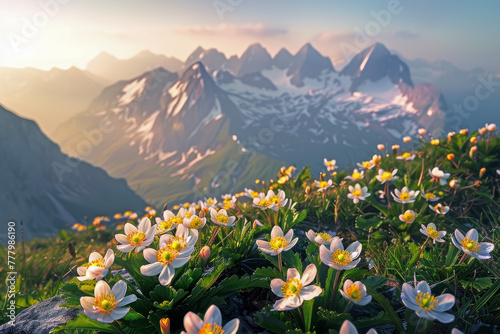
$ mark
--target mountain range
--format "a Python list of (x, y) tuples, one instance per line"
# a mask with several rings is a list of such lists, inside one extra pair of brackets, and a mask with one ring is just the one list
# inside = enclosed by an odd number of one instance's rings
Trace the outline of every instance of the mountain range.
[[(24, 238), (54, 236), (61, 228), (69, 228), (74, 222), (83, 222), (86, 216), (90, 222), (96, 215), (110, 215), (127, 210), (143, 210), (146, 205), (145, 201), (130, 189), (125, 180), (112, 178), (107, 172), (78, 159), (71, 158), (61, 152), (59, 146), (46, 137), (35, 122), (21, 117), (0, 106), (0, 155), (3, 157), (0, 162), (0, 185), (0, 202), (2, 206), (0, 213), (0, 221), (5, 222), (11, 221), (24, 222)], [(7, 234), (2, 232), (0, 241), (5, 242)]]
[(302, 165), (312, 163), (319, 165), (324, 157), (334, 158), (343, 163), (358, 161), (371, 151), (374, 143), (400, 143), (402, 136), (415, 134), (420, 127), (440, 131), (444, 125), (446, 103), (438, 90), (430, 84), (414, 85), (407, 66), (381, 44), (377, 43), (359, 54), (339, 73), (328, 58), (323, 56), (308, 43), (293, 55), (284, 48), (273, 57), (259, 44), (250, 45), (240, 58), (227, 58), (218, 51), (198, 48), (189, 57), (181, 73), (158, 68), (128, 80), (120, 81), (105, 88), (86, 110), (65, 122), (52, 135), (65, 152), (78, 157), (78, 144), (89, 139), (88, 134), (96, 131), (104, 121), (114, 125), (114, 131), (102, 135), (99, 142), (84, 159), (107, 170), (112, 176), (126, 178), (133, 190), (154, 205), (238, 191), (251, 184), (255, 178), (271, 178), (282, 164)]

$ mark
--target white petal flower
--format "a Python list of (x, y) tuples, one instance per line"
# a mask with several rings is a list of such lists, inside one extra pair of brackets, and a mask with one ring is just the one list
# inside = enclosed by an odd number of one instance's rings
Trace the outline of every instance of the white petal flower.
[(336, 164), (336, 160), (327, 160), (325, 157), (324, 159), (324, 164), (327, 169), (327, 171), (333, 171), (337, 168)]
[(266, 197), (268, 201), (272, 203), (274, 205), (268, 208), (275, 211), (277, 211), (282, 207), (286, 206), (288, 200), (284, 191), (280, 189), (278, 189), (278, 193), (276, 195), (273, 190), (269, 190)]
[(393, 181), (397, 179), (396, 172), (397, 174), (398, 169), (396, 169), (392, 172), (382, 170), (384, 169), (379, 169), (378, 174), (376, 177), (379, 182), (381, 182), (381, 184), (385, 184), (383, 183), (388, 182)]
[(438, 214), (443, 215), (450, 211), (448, 206), (444, 206), (440, 203), (438, 203), (438, 204), (434, 206), (430, 205), (429, 206), (430, 209)]
[(111, 323), (115, 320), (121, 319), (123, 317), (128, 313), (130, 307), (123, 307), (129, 304), (136, 301), (138, 298), (134, 295), (125, 296), (127, 289), (127, 285), (124, 281), (120, 281), (115, 284), (111, 290), (109, 286), (106, 282), (101, 280), (96, 283), (94, 293), (94, 297), (80, 297), (80, 303), (84, 309), (84, 313), (90, 318), (98, 321), (102, 323)]
[(216, 209), (211, 209), (210, 211), (212, 223), (225, 227), (230, 227), (235, 225), (235, 223), (236, 217), (232, 216), (228, 216), (227, 212), (225, 209), (221, 209), (218, 211), (214, 210)]
[(77, 273), (82, 276), (76, 278), (81, 281), (90, 280), (94, 279), (98, 281), (105, 277), (114, 261), (115, 257), (113, 250), (108, 249), (104, 257), (104, 259), (98, 252), (94, 252), (90, 254), (88, 263), (86, 266), (77, 268)]
[(421, 318), (433, 320), (435, 319), (443, 323), (451, 323), (454, 319), (454, 315), (444, 312), (452, 308), (455, 303), (455, 297), (451, 294), (444, 294), (436, 297), (432, 295), (431, 290), (427, 282), (421, 280), (415, 290), (407, 283), (403, 283), (401, 298), (406, 307), (417, 312), (415, 313)]
[(356, 169), (354, 169), (353, 174), (344, 178), (352, 181), (356, 181), (362, 179), (364, 176), (364, 171), (362, 170), (361, 172)]
[(432, 182), (437, 182), (439, 181), (441, 185), (445, 185), (447, 184), (447, 180), (450, 176), (450, 173), (445, 173), (437, 167), (434, 167), (431, 171), (429, 168), (429, 173), (432, 179)]
[(279, 226), (274, 226), (271, 232), (271, 240), (268, 242), (264, 240), (257, 240), (256, 242), (259, 249), (263, 252), (270, 255), (274, 256), (280, 254), (281, 252), (290, 250), (297, 242), (298, 238), (292, 240), (293, 236), (293, 230), (289, 230), (285, 236), (282, 230)]
[(452, 237), (452, 241), (455, 246), (467, 254), (471, 256), (481, 260), (486, 259), (490, 259), (491, 257), (490, 253), (494, 250), (494, 246), (492, 243), (484, 242), (478, 242), (478, 238), (479, 236), (477, 230), (472, 229), (467, 232), (465, 236), (457, 229)]
[(159, 280), (161, 285), (169, 285), (175, 274), (175, 268), (181, 267), (189, 261), (198, 237), (198, 230), (190, 230), (179, 224), (175, 238), (173, 235), (163, 235), (160, 239), (159, 245), (160, 249), (158, 251), (154, 249), (150, 248), (145, 249), (143, 253), (145, 258), (150, 264), (141, 266), (140, 270), (143, 275), (148, 276), (154, 276), (159, 275)]
[(312, 229), (307, 232), (306, 233), (307, 238), (312, 242), (319, 245), (324, 244), (326, 244), (325, 245), (330, 243), (332, 238), (336, 235), (336, 232), (329, 233), (321, 232), (315, 233)]
[(327, 181), (319, 181), (315, 180), (315, 182), (314, 180), (315, 186), (319, 189), (316, 191), (321, 192), (333, 186), (333, 182), (331, 179)]
[(125, 223), (124, 230), (125, 234), (116, 234), (115, 238), (121, 245), (117, 245), (117, 249), (123, 252), (129, 252), (135, 249), (135, 252), (140, 252), (146, 247), (150, 245), (153, 241), (155, 236), (156, 225), (151, 226), (151, 222), (149, 218), (145, 217), (141, 221), (137, 228), (133, 225), (129, 223)]
[(302, 276), (302, 278), (296, 268), (289, 268), (287, 272), (287, 281), (285, 282), (279, 278), (271, 280), (271, 289), (278, 297), (282, 297), (282, 299), (277, 300), (273, 306), (272, 311), (280, 311), (291, 310), (301, 306), (305, 300), (310, 300), (321, 294), (322, 290), (319, 286), (313, 285), (308, 285), (316, 278), (317, 270), (315, 264), (310, 264), (305, 270)]
[(256, 196), (258, 197), (253, 198), (252, 204), (254, 208), (255, 207), (262, 209), (260, 210), (273, 209), (274, 211), (275, 207), (275, 204), (267, 197), (265, 193), (260, 193)]
[(399, 215), (399, 219), (403, 222), (410, 224), (414, 221), (416, 217), (416, 213), (412, 210), (406, 210), (404, 213)]
[(401, 191), (397, 189), (395, 189), (394, 193), (391, 193), (391, 194), (396, 202), (405, 204), (408, 203), (413, 203), (420, 192), (421, 191), (415, 191), (411, 190), (411, 192), (407, 187), (403, 187)]
[(232, 334), (236, 334), (238, 330), (239, 324), (239, 319), (234, 319), (230, 321), (222, 328), (222, 316), (220, 311), (218, 307), (214, 305), (211, 305), (206, 312), (203, 321), (199, 316), (192, 312), (187, 313), (184, 318), (184, 325), (185, 331), (182, 332), (182, 334), (217, 333)]
[(440, 242), (442, 243), (446, 241), (442, 238), (446, 235), (447, 231), (437, 231), (436, 225), (430, 222), (426, 228), (425, 225), (421, 224), (421, 227), (420, 232), (433, 240), (433, 244), (435, 244), (435, 242)]
[(250, 198), (255, 198), (259, 196), (259, 192), (253, 190), (248, 188), (245, 188), (245, 195)]
[(437, 196), (436, 196), (431, 192), (425, 192), (425, 189), (422, 189), (422, 193), (421, 196), (427, 200), (425, 201), (431, 202), (435, 202), (439, 200), (441, 198)]
[(406, 152), (401, 155), (402, 156), (397, 156), (396, 159), (399, 160), (411, 161), (412, 160), (415, 158), (415, 154), (411, 154), (411, 153)]
[(331, 242), (329, 250), (325, 245), (320, 245), (320, 258), (323, 263), (337, 270), (346, 270), (354, 268), (358, 263), (362, 259), (358, 258), (362, 250), (362, 244), (357, 241), (348, 246), (345, 250), (343, 246), (342, 241), (339, 237), (334, 237)]
[(357, 305), (364, 306), (371, 302), (372, 296), (368, 295), (366, 290), (366, 286), (362, 283), (358, 281), (354, 282), (348, 278), (344, 283), (343, 288), (340, 292), (345, 299)]
[(348, 188), (350, 192), (347, 196), (348, 198), (353, 200), (354, 204), (357, 204), (360, 200), (364, 201), (367, 197), (371, 195), (371, 194), (367, 192), (368, 188), (366, 187), (361, 187), (360, 184), (356, 184), (353, 188), (353, 186), (349, 186)]
[(201, 218), (199, 216), (195, 215), (194, 215), (189, 218), (184, 218), (184, 220), (183, 225), (188, 228), (193, 229), (201, 230), (206, 224), (206, 219), (205, 217)]
[[(342, 325), (340, 329), (339, 334), (358, 334), (358, 332), (356, 328), (349, 320), (345, 320)], [(376, 330), (372, 329), (371, 329), (365, 334), (377, 334)]]

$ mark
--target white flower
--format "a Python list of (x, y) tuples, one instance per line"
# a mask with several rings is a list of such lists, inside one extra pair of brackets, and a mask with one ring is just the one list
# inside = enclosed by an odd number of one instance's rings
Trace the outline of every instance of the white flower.
[(440, 203), (438, 203), (438, 204), (434, 206), (430, 205), (429, 206), (430, 209), (438, 214), (442, 215), (446, 214), (449, 210), (449, 208), (448, 206), (444, 206)]
[(183, 223), (183, 219), (180, 215), (176, 215), (171, 211), (166, 209), (163, 213), (163, 221), (161, 218), (157, 217), (155, 218), (156, 222), (156, 226), (155, 233), (156, 235), (160, 235), (170, 231), (176, 228), (178, 225)]
[(195, 229), (199, 230), (203, 228), (206, 224), (206, 219), (205, 217), (201, 218), (199, 216), (195, 215), (194, 215), (189, 218), (184, 218), (183, 223), (184, 226), (191, 229)]
[(366, 197), (370, 196), (371, 194), (367, 192), (368, 188), (366, 187), (361, 187), (360, 184), (356, 184), (353, 188), (353, 186), (349, 186), (348, 188), (350, 192), (347, 196), (348, 198), (353, 200), (354, 204), (357, 204), (360, 200), (364, 201)]
[(362, 306), (366, 305), (371, 302), (372, 296), (368, 295), (366, 291), (366, 286), (359, 281), (354, 282), (348, 278), (344, 283), (343, 288), (340, 292), (345, 299), (355, 304)]
[(376, 167), (376, 162), (375, 164), (374, 160), (370, 160), (368, 161), (364, 161), (361, 163), (357, 163), (358, 167), (369, 170), (375, 167)]
[(404, 213), (399, 215), (399, 219), (403, 222), (405, 222), (408, 224), (410, 224), (415, 220), (416, 216), (415, 212), (412, 210), (406, 210)]
[(395, 189), (394, 193), (391, 193), (391, 194), (396, 202), (405, 204), (408, 203), (413, 203), (420, 192), (421, 191), (412, 191), (414, 190), (409, 191), (408, 187), (403, 187), (401, 191), (397, 189)]
[[(339, 334), (358, 334), (358, 332), (356, 328), (349, 320), (345, 320), (342, 325), (340, 329)], [(372, 329), (371, 329), (365, 334), (377, 334), (376, 330)]]
[(376, 176), (377, 180), (383, 184), (386, 182), (393, 181), (397, 179), (396, 172), (397, 174), (398, 169), (394, 169), (394, 171), (392, 172), (382, 170), (384, 169), (379, 169), (378, 171), (378, 175)]
[(431, 182), (437, 182), (439, 181), (441, 185), (445, 185), (447, 184), (447, 180), (450, 176), (450, 173), (445, 173), (437, 167), (434, 167), (431, 171), (429, 168), (429, 173), (432, 178)]
[(94, 297), (80, 297), (80, 303), (84, 309), (84, 313), (90, 318), (98, 321), (102, 323), (111, 323), (115, 320), (121, 319), (123, 317), (128, 313), (130, 307), (122, 307), (136, 301), (137, 297), (134, 295), (125, 296), (127, 289), (127, 285), (124, 281), (120, 281), (115, 284), (111, 290), (109, 286), (106, 282), (101, 280), (96, 283), (94, 293)]
[(331, 179), (327, 181), (319, 181), (315, 180), (314, 182), (316, 187), (320, 188), (316, 191), (321, 192), (333, 186), (333, 182)]
[(198, 235), (198, 231), (194, 230), (190, 230), (181, 225), (179, 226), (175, 237), (168, 234), (162, 235), (159, 242), (159, 250), (148, 248), (143, 251), (144, 257), (150, 264), (144, 265), (140, 267), (141, 273), (146, 276), (154, 276), (159, 275), (159, 281), (161, 285), (169, 285), (175, 274), (175, 268), (181, 267), (189, 261), (195, 245)]
[(269, 190), (266, 197), (268, 200), (274, 204), (275, 205), (268, 208), (275, 211), (277, 211), (282, 207), (286, 206), (288, 200), (284, 191), (280, 189), (279, 189), (277, 194), (275, 194), (273, 190)]
[(324, 164), (327, 169), (327, 171), (333, 171), (337, 168), (336, 164), (336, 160), (327, 160), (325, 157), (324, 159)]
[(278, 278), (272, 280), (270, 285), (273, 293), (282, 298), (276, 301), (271, 311), (282, 311), (295, 309), (302, 305), (303, 302), (314, 298), (321, 294), (322, 290), (319, 286), (313, 285), (309, 285), (315, 278), (318, 270), (314, 264), (310, 264), (303, 273), (302, 278), (296, 268), (289, 268), (287, 272), (287, 281), (285, 282)]
[(445, 242), (445, 240), (441, 239), (448, 233), (445, 231), (437, 231), (436, 225), (430, 222), (426, 228), (425, 225), (421, 224), (421, 227), (420, 232), (433, 240), (434, 245), (436, 241), (439, 242)]
[(104, 259), (98, 252), (94, 252), (90, 254), (88, 264), (85, 266), (77, 268), (77, 273), (82, 276), (76, 278), (81, 281), (90, 280), (94, 279), (98, 281), (107, 275), (109, 269), (113, 263), (115, 258), (113, 250), (108, 249), (106, 253)]
[(121, 245), (117, 245), (117, 249), (123, 252), (129, 252), (135, 249), (135, 252), (140, 252), (146, 247), (150, 245), (154, 239), (155, 235), (156, 225), (151, 226), (151, 222), (149, 218), (146, 217), (142, 219), (137, 228), (133, 225), (129, 223), (125, 223), (124, 230), (125, 234), (116, 234), (115, 238)]
[(359, 172), (358, 169), (354, 169), (353, 174), (344, 178), (352, 181), (356, 181), (362, 179), (364, 176), (364, 171)]
[(493, 250), (495, 246), (491, 243), (485, 242), (478, 242), (478, 233), (476, 229), (472, 229), (467, 232), (465, 236), (457, 229), (452, 237), (452, 241), (455, 246), (467, 254), (478, 259), (487, 259), (492, 258), (490, 254)]
[(411, 154), (407, 152), (406, 152), (401, 155), (402, 156), (397, 156), (396, 159), (399, 160), (411, 161), (412, 160), (415, 158), (415, 154)]
[(183, 208), (185, 207), (180, 208), (177, 214), (177, 216), (182, 218), (182, 219), (186, 218), (190, 218), (192, 216), (196, 214), (196, 210), (195, 208), (190, 206), (189, 209)]
[(348, 246), (348, 247), (345, 251), (341, 239), (338, 237), (334, 237), (331, 242), (329, 250), (325, 245), (320, 245), (320, 257), (322, 262), (327, 265), (337, 270), (346, 270), (354, 268), (358, 263), (362, 259), (358, 258), (362, 250), (362, 246), (360, 242), (357, 241)]
[(270, 255), (274, 256), (279, 254), (283, 251), (287, 251), (291, 249), (297, 242), (298, 238), (292, 240), (293, 236), (293, 230), (289, 230), (285, 236), (282, 230), (279, 226), (274, 226), (271, 232), (271, 240), (268, 242), (264, 240), (257, 240), (256, 243), (259, 249), (263, 252)]
[(255, 198), (259, 196), (259, 192), (253, 190), (248, 188), (245, 188), (245, 195), (250, 198)]
[(225, 227), (230, 227), (235, 225), (235, 223), (236, 217), (232, 216), (228, 216), (227, 212), (225, 209), (221, 209), (218, 211), (214, 210), (216, 209), (211, 209), (210, 211), (212, 223)]
[(258, 197), (253, 198), (253, 207), (256, 207), (262, 209), (260, 210), (265, 210), (267, 209), (275, 206), (273, 202), (272, 202), (266, 197), (265, 193), (260, 193), (256, 196)]
[(436, 196), (431, 192), (426, 193), (424, 188), (423, 190), (422, 188), (422, 192), (421, 196), (427, 200), (425, 201), (431, 202), (439, 201), (440, 197)]
[(421, 318), (433, 320), (435, 319), (443, 323), (451, 323), (454, 319), (454, 315), (444, 312), (452, 308), (455, 303), (455, 297), (451, 294), (444, 294), (436, 297), (431, 294), (431, 290), (427, 282), (420, 281), (415, 290), (407, 283), (403, 283), (401, 298), (406, 307), (417, 312), (415, 313)]
[(211, 305), (206, 312), (203, 320), (193, 312), (189, 312), (185, 315), (184, 320), (184, 325), (185, 331), (182, 332), (182, 334), (190, 334), (209, 333), (218, 334), (222, 333), (227, 334), (236, 334), (238, 330), (239, 324), (239, 319), (234, 319), (230, 321), (222, 328), (222, 316), (220, 311), (218, 307), (214, 305)]
[(334, 232), (330, 233), (332, 234), (321, 232), (315, 233), (311, 228), (306, 234), (307, 238), (312, 242), (319, 245), (324, 244), (328, 244), (332, 241), (330, 240), (337, 234)]
[(205, 201), (207, 207), (210, 208), (215, 208), (215, 207), (217, 203), (217, 199), (215, 198), (206, 198)]
[(451, 334), (464, 334), (463, 332), (455, 328), (453, 328), (451, 332)]
[(492, 132), (496, 131), (498, 129), (495, 123), (491, 123), (491, 124), (486, 123), (485, 125), (485, 129), (486, 127), (487, 131)]

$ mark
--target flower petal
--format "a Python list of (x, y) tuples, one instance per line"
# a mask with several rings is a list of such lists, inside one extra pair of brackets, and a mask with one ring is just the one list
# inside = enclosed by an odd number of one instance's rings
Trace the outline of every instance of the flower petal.
[(163, 269), (164, 266), (160, 263), (159, 262), (155, 262), (150, 264), (141, 266), (140, 268), (141, 274), (145, 275), (146, 276), (155, 276), (159, 274), (160, 274)]
[(109, 286), (106, 282), (102, 281), (100, 281), (96, 283), (94, 291), (94, 295), (96, 298), (104, 296), (107, 293), (111, 293), (111, 290)]
[(111, 291), (114, 296), (116, 301), (119, 301), (123, 299), (126, 293), (127, 289), (127, 284), (123, 281), (118, 281), (113, 287)]
[(204, 318), (204, 324), (214, 324), (214, 323), (220, 326), (222, 323), (222, 317), (221, 313), (219, 309), (216, 305), (211, 305), (206, 312)]
[(149, 248), (145, 248), (143, 252), (144, 257), (149, 263), (153, 263), (157, 262), (157, 257), (156, 259), (157, 252), (155, 249)]
[(315, 265), (314, 264), (310, 264), (305, 269), (301, 278), (301, 283), (304, 285), (309, 285), (315, 278), (317, 273), (317, 269)]
[(137, 300), (137, 296), (132, 294), (127, 296), (126, 296), (118, 303), (118, 307), (122, 307), (131, 303), (135, 302)]
[(452, 308), (455, 303), (455, 297), (451, 294), (447, 293), (449, 294), (444, 294), (437, 297), (438, 301), (438, 303), (434, 310), (437, 312), (443, 312), (448, 310)]
[(300, 297), (304, 299), (305, 300), (310, 300), (320, 295), (322, 291), (322, 288), (318, 286), (314, 285), (304, 286), (300, 291)]
[(118, 308), (117, 308), (110, 313), (110, 316), (114, 319), (112, 320), (117, 320), (122, 318), (127, 314), (130, 309), (129, 307), (120, 307)]
[(124, 227), (124, 231), (127, 236), (132, 233), (135, 232), (137, 232), (137, 228), (133, 225), (130, 223), (126, 223)]
[(170, 265), (166, 265), (162, 270), (158, 278), (159, 278), (160, 284), (162, 285), (166, 285), (170, 284), (170, 283), (173, 278), (175, 274), (174, 268)]
[(272, 230), (271, 231), (271, 239), (273, 239), (277, 237), (284, 237), (284, 235), (282, 229), (278, 226), (274, 226)]
[(228, 322), (223, 328), (224, 333), (231, 334), (236, 334), (238, 330), (240, 321), (236, 318)]
[(478, 233), (476, 229), (470, 229), (465, 236), (465, 238), (469, 239), (476, 242), (478, 241)]
[(192, 312), (188, 312), (184, 317), (184, 327), (188, 334), (197, 333), (202, 329), (204, 324), (202, 320), (196, 314)]
[(284, 297), (284, 295), (281, 289), (285, 283), (284, 281), (278, 278), (276, 278), (271, 281), (270, 286), (273, 293), (279, 297)]

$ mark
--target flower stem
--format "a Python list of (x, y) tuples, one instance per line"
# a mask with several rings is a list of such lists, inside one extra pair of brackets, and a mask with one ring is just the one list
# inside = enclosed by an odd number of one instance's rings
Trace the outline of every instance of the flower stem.
[(338, 290), (339, 279), (341, 272), (341, 270), (337, 270), (334, 282), (332, 296), (331, 305), (331, 309), (332, 309), (335, 302), (337, 290)]
[(121, 333), (125, 334), (126, 333), (122, 330), (120, 325), (115, 321), (113, 321), (112, 324), (112, 326), (116, 328), (119, 332), (120, 333)]
[(217, 225), (211, 238), (208, 244), (209, 247), (213, 242), (216, 236), (220, 230), (220, 225)]
[[(428, 242), (429, 240), (429, 236), (428, 236), (425, 242), (422, 246), (419, 253), (418, 258), (419, 259), (420, 259), (422, 253), (424, 248)], [(416, 270), (417, 268), (418, 270), (419, 260), (418, 261), (416, 266)]]
[(459, 265), (466, 259), (467, 255), (465, 252), (457, 265)]
[(281, 253), (279, 253), (278, 256), (279, 269), (281, 273), (282, 277), (283, 275), (283, 271), (282, 260)]
[(386, 191), (387, 201), (388, 205), (388, 209), (391, 210), (391, 206), (389, 192), (389, 184), (387, 181), (385, 185)]
[(353, 305), (352, 304), (350, 300), (347, 305), (343, 311), (343, 313), (345, 313), (349, 312)]

